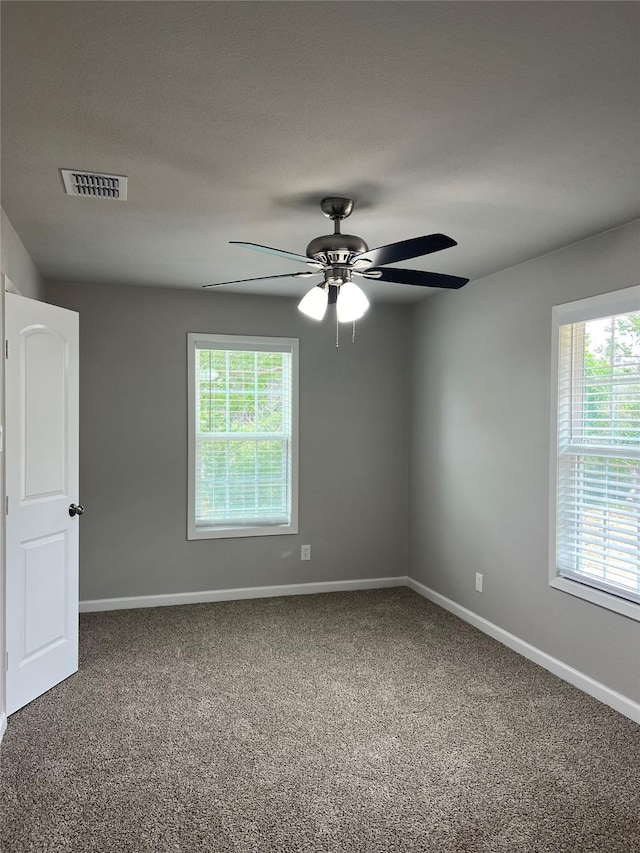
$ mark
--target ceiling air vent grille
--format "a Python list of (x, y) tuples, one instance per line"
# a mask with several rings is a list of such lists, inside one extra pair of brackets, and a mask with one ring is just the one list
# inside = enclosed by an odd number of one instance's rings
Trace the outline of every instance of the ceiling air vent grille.
[(65, 189), (68, 194), (74, 196), (123, 200), (127, 199), (127, 177), (100, 173), (61, 169)]

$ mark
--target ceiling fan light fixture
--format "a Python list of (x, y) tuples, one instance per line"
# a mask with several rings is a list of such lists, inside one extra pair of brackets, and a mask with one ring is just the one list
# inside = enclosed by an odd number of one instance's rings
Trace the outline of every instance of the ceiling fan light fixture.
[(328, 302), (328, 290), (320, 284), (312, 288), (302, 299), (298, 305), (299, 310), (314, 320), (321, 321), (326, 313)]
[(339, 322), (351, 322), (360, 319), (365, 313), (369, 306), (369, 301), (362, 289), (352, 282), (347, 280), (340, 288), (337, 300), (337, 317)]

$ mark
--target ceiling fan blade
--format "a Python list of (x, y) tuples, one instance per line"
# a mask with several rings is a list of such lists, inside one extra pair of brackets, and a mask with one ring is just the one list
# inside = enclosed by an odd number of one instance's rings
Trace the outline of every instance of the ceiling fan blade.
[(304, 263), (313, 262), (313, 260), (305, 256), (290, 252), (253, 243), (238, 241), (230, 241), (230, 245), (237, 245), (257, 251), (278, 256), (287, 259)]
[[(438, 288), (457, 289), (465, 285), (470, 279), (443, 274), (422, 271), (397, 268), (389, 268), (373, 269), (369, 268), (363, 277), (379, 281)], [(371, 276), (370, 273), (377, 273)]]
[(273, 279), (310, 277), (320, 274), (316, 271), (305, 271), (286, 274), (268, 276), (223, 282), (210, 284), (202, 286), (204, 288), (208, 288), (217, 287), (249, 282), (273, 280)]
[(370, 261), (373, 266), (381, 266), (423, 256), (435, 252), (457, 245), (456, 241), (444, 234), (433, 234), (394, 243), (369, 250), (356, 256), (353, 261)]

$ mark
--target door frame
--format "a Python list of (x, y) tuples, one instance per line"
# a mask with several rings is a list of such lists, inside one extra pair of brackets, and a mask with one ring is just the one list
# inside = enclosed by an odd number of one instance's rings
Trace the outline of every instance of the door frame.
[[(0, 742), (3, 737), (7, 727), (6, 680), (7, 664), (6, 641), (6, 516), (2, 511), (0, 521)], [(6, 496), (5, 461), (5, 373), (4, 343), (5, 339), (5, 291), (21, 295), (19, 290), (5, 273), (0, 273), (0, 338), (2, 342), (2, 351), (0, 359), (0, 484), (1, 506), (5, 506)]]

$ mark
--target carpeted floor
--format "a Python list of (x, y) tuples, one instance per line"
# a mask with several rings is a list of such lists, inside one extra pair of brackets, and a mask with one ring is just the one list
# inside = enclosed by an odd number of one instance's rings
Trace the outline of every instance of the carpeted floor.
[(136, 853), (142, 851), (269, 853), (371, 853), (417, 851), (442, 853), (627, 853), (640, 849), (640, 730), (631, 722), (406, 589), (394, 589), (82, 615), (80, 672), (11, 717), (1, 750), (2, 850), (8, 853)]

